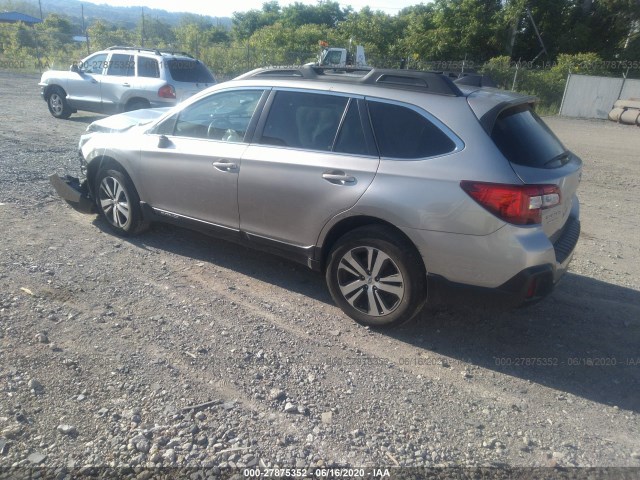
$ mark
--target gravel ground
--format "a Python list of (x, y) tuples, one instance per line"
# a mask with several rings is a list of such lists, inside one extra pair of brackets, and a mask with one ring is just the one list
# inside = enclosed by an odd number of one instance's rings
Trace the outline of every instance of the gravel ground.
[[(40, 97), (36, 77), (0, 73), (0, 383), (0, 476), (65, 475), (202, 478), (242, 467), (351, 467), (376, 468), (417, 467), (640, 467), (640, 220), (635, 202), (640, 195), (640, 129), (606, 122), (548, 118), (549, 126), (586, 162), (581, 189), (583, 232), (569, 273), (549, 298), (534, 307), (507, 312), (461, 306), (425, 309), (416, 322), (390, 332), (371, 331), (350, 321), (331, 301), (321, 276), (285, 260), (171, 226), (154, 225), (151, 231), (128, 241), (114, 236), (100, 219), (75, 212), (56, 196), (46, 177), (51, 173), (76, 172), (78, 136), (96, 116), (81, 112), (65, 122), (52, 118)], [(617, 470), (618, 475), (640, 475), (638, 468)]]

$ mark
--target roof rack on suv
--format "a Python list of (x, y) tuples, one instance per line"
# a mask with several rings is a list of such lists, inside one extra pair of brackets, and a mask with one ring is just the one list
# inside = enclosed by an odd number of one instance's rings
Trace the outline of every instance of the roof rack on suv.
[(141, 47), (121, 46), (112, 46), (105, 49), (108, 50), (128, 50), (143, 51), (152, 52), (158, 55), (160, 55), (160, 51), (157, 49), (153, 49)]
[(105, 49), (108, 50), (132, 50), (139, 51), (152, 52), (158, 55), (166, 54), (169, 55), (181, 55), (190, 58), (195, 58), (187, 52), (179, 51), (167, 51), (156, 49), (140, 47), (124, 46), (111, 46)]
[(360, 67), (350, 68), (320, 67), (312, 65), (306, 65), (301, 67), (291, 68), (281, 68), (273, 67), (257, 69), (242, 75), (237, 79), (246, 79), (260, 77), (281, 77), (293, 79), (302, 79), (326, 81), (337, 81), (411, 90), (451, 96), (460, 96), (464, 95), (448, 76), (435, 72), (410, 70), (366, 68)]
[(193, 56), (186, 52), (180, 51), (164, 51), (160, 52), (163, 54), (176, 55), (180, 55), (185, 56), (189, 58), (194, 58)]

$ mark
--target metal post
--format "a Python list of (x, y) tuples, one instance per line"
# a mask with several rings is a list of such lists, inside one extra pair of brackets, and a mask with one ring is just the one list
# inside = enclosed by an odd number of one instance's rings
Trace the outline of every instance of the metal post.
[(569, 70), (564, 90), (563, 94), (559, 111), (558, 115), (562, 115), (563, 106), (564, 104), (568, 89), (568, 88), (570, 81), (572, 75), (570, 70)]
[(628, 67), (626, 71), (623, 75), (623, 81), (620, 88), (617, 98), (619, 101), (621, 98), (621, 97), (628, 74), (629, 69)]

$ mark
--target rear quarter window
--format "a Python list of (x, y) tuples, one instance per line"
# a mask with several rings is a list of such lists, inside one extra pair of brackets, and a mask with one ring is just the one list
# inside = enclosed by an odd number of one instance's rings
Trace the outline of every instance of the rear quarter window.
[(201, 83), (216, 83), (212, 75), (206, 67), (199, 61), (191, 59), (171, 59), (166, 61), (167, 66), (171, 76), (176, 82)]
[(566, 149), (538, 115), (527, 105), (506, 110), (500, 114), (492, 130), (491, 137), (503, 155), (512, 163), (532, 167), (542, 168), (553, 164), (553, 160), (566, 154)]
[(399, 105), (369, 100), (368, 104), (371, 120), (381, 157), (404, 159), (418, 159), (447, 154), (456, 149), (456, 144), (446, 133), (424, 116), (412, 109)]
[(155, 78), (159, 78), (160, 76), (158, 61), (155, 59), (147, 57), (138, 57), (138, 77)]

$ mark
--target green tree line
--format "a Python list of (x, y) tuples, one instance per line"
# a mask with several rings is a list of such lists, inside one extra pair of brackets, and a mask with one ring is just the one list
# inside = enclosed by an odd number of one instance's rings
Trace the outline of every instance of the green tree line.
[[(334, 1), (321, 0), (315, 5), (296, 3), (282, 7), (277, 1), (265, 2), (261, 8), (233, 14), (231, 29), (212, 24), (208, 18), (196, 15), (184, 15), (175, 27), (152, 17), (140, 17), (135, 28), (123, 28), (103, 18), (88, 25), (85, 32), (67, 17), (52, 13), (34, 27), (19, 24), (0, 24), (0, 58), (8, 65), (7, 59), (21, 59), (25, 65), (36, 65), (39, 58), (44, 67), (64, 68), (93, 51), (114, 45), (133, 45), (187, 52), (204, 61), (220, 79), (226, 79), (258, 66), (299, 64), (314, 60), (319, 52), (319, 41), (326, 41), (332, 46), (364, 45), (368, 63), (375, 66), (446, 70), (475, 69), (490, 73), (501, 86), (539, 94), (546, 105), (556, 104), (568, 71), (620, 75), (639, 75), (637, 62), (640, 58), (640, 0), (438, 0), (409, 7), (391, 15), (365, 7), (357, 12)], [(72, 36), (86, 33), (90, 44), (72, 41)]]

